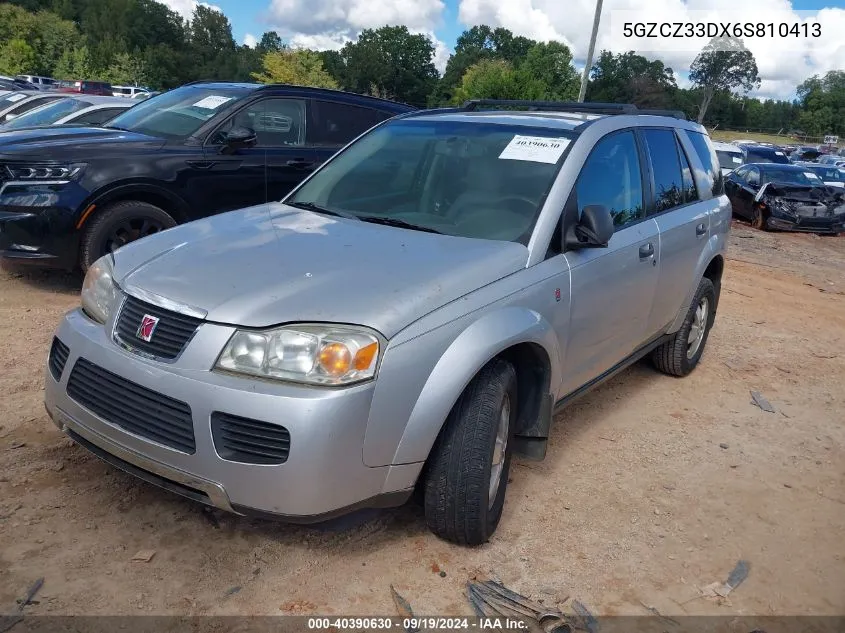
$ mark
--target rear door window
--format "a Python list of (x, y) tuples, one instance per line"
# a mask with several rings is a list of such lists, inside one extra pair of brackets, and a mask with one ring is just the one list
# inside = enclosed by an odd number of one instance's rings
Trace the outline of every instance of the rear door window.
[(308, 145), (341, 147), (378, 123), (392, 117), (391, 113), (371, 108), (337, 102), (314, 99), (312, 103), (312, 118), (313, 124), (309, 130), (307, 141)]

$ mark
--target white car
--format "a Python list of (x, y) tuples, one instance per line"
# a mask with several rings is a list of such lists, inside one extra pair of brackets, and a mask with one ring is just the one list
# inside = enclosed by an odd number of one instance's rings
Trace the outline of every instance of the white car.
[(743, 164), (743, 152), (738, 146), (732, 143), (715, 142), (714, 140), (713, 144), (719, 160), (722, 175), (725, 176)]
[(42, 105), (16, 117), (0, 125), (0, 132), (38, 126), (71, 124), (81, 126), (101, 126), (135, 104), (127, 99), (89, 95), (70, 95)]
[(112, 85), (113, 93), (114, 97), (132, 98), (141, 93), (149, 93), (152, 89), (145, 87)]
[(66, 97), (66, 95), (59, 93), (50, 93), (38, 91), (14, 91), (0, 96), (0, 125), (4, 122), (9, 121), (29, 111), (53, 101)]

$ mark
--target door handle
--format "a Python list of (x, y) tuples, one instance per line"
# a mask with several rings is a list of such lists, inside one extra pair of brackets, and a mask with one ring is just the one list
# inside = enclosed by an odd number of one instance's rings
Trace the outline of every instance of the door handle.
[(647, 259), (654, 256), (654, 247), (652, 243), (647, 243), (639, 247), (639, 255), (640, 259)]
[(314, 166), (315, 162), (302, 159), (293, 159), (295, 160), (290, 160), (285, 163), (285, 166), (297, 169), (304, 169), (309, 168)]
[(697, 236), (701, 236), (707, 233), (707, 229), (704, 223), (700, 223), (702, 224), (698, 224), (695, 228)]
[(192, 167), (205, 170), (210, 169), (217, 163), (213, 161), (187, 161), (187, 164)]

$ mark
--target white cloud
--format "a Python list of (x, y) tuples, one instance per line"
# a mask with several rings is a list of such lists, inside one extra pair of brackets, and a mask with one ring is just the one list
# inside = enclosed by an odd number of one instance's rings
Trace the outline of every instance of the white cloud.
[(245, 33), (243, 40), (243, 44), (251, 48), (255, 48), (259, 41), (257, 37), (250, 33)]
[(443, 0), (272, 0), (269, 10), (269, 22), (278, 25), (279, 33), (311, 35), (339, 33), (349, 31), (357, 33), (366, 28), (375, 28), (385, 25), (405, 25), (411, 30), (431, 30), (439, 25), (445, 5)]
[[(651, 58), (661, 59), (676, 71), (686, 72), (699, 50), (709, 40), (680, 40), (673, 38), (652, 38), (637, 41), (623, 37), (618, 22), (614, 24), (615, 30), (611, 33), (612, 11), (635, 11), (639, 21), (675, 22), (700, 21), (726, 22), (801, 23), (811, 15), (822, 24), (822, 36), (786, 40), (779, 38), (745, 39), (745, 44), (755, 55), (762, 81), (761, 89), (754, 96), (788, 98), (793, 95), (796, 85), (811, 75), (845, 67), (845, 43), (840, 36), (845, 30), (845, 9), (832, 7), (812, 12), (796, 12), (788, 0), (612, 0), (605, 0), (596, 48), (616, 51), (635, 50)], [(459, 20), (466, 25), (486, 24), (508, 28), (516, 34), (539, 40), (553, 39), (567, 43), (581, 61), (585, 58), (589, 43), (595, 6), (594, 0), (460, 0)]]
[(223, 10), (218, 6), (204, 2), (199, 2), (195, 0), (157, 0), (160, 2), (180, 14), (183, 18), (190, 19), (197, 5), (201, 5), (223, 13)]

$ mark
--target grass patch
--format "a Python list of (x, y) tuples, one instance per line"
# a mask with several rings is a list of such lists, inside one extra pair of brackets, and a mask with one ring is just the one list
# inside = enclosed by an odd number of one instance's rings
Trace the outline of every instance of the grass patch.
[(780, 135), (760, 133), (722, 130), (710, 131), (710, 135), (713, 140), (727, 142), (740, 139), (745, 139), (776, 144), (806, 144), (784, 135)]

